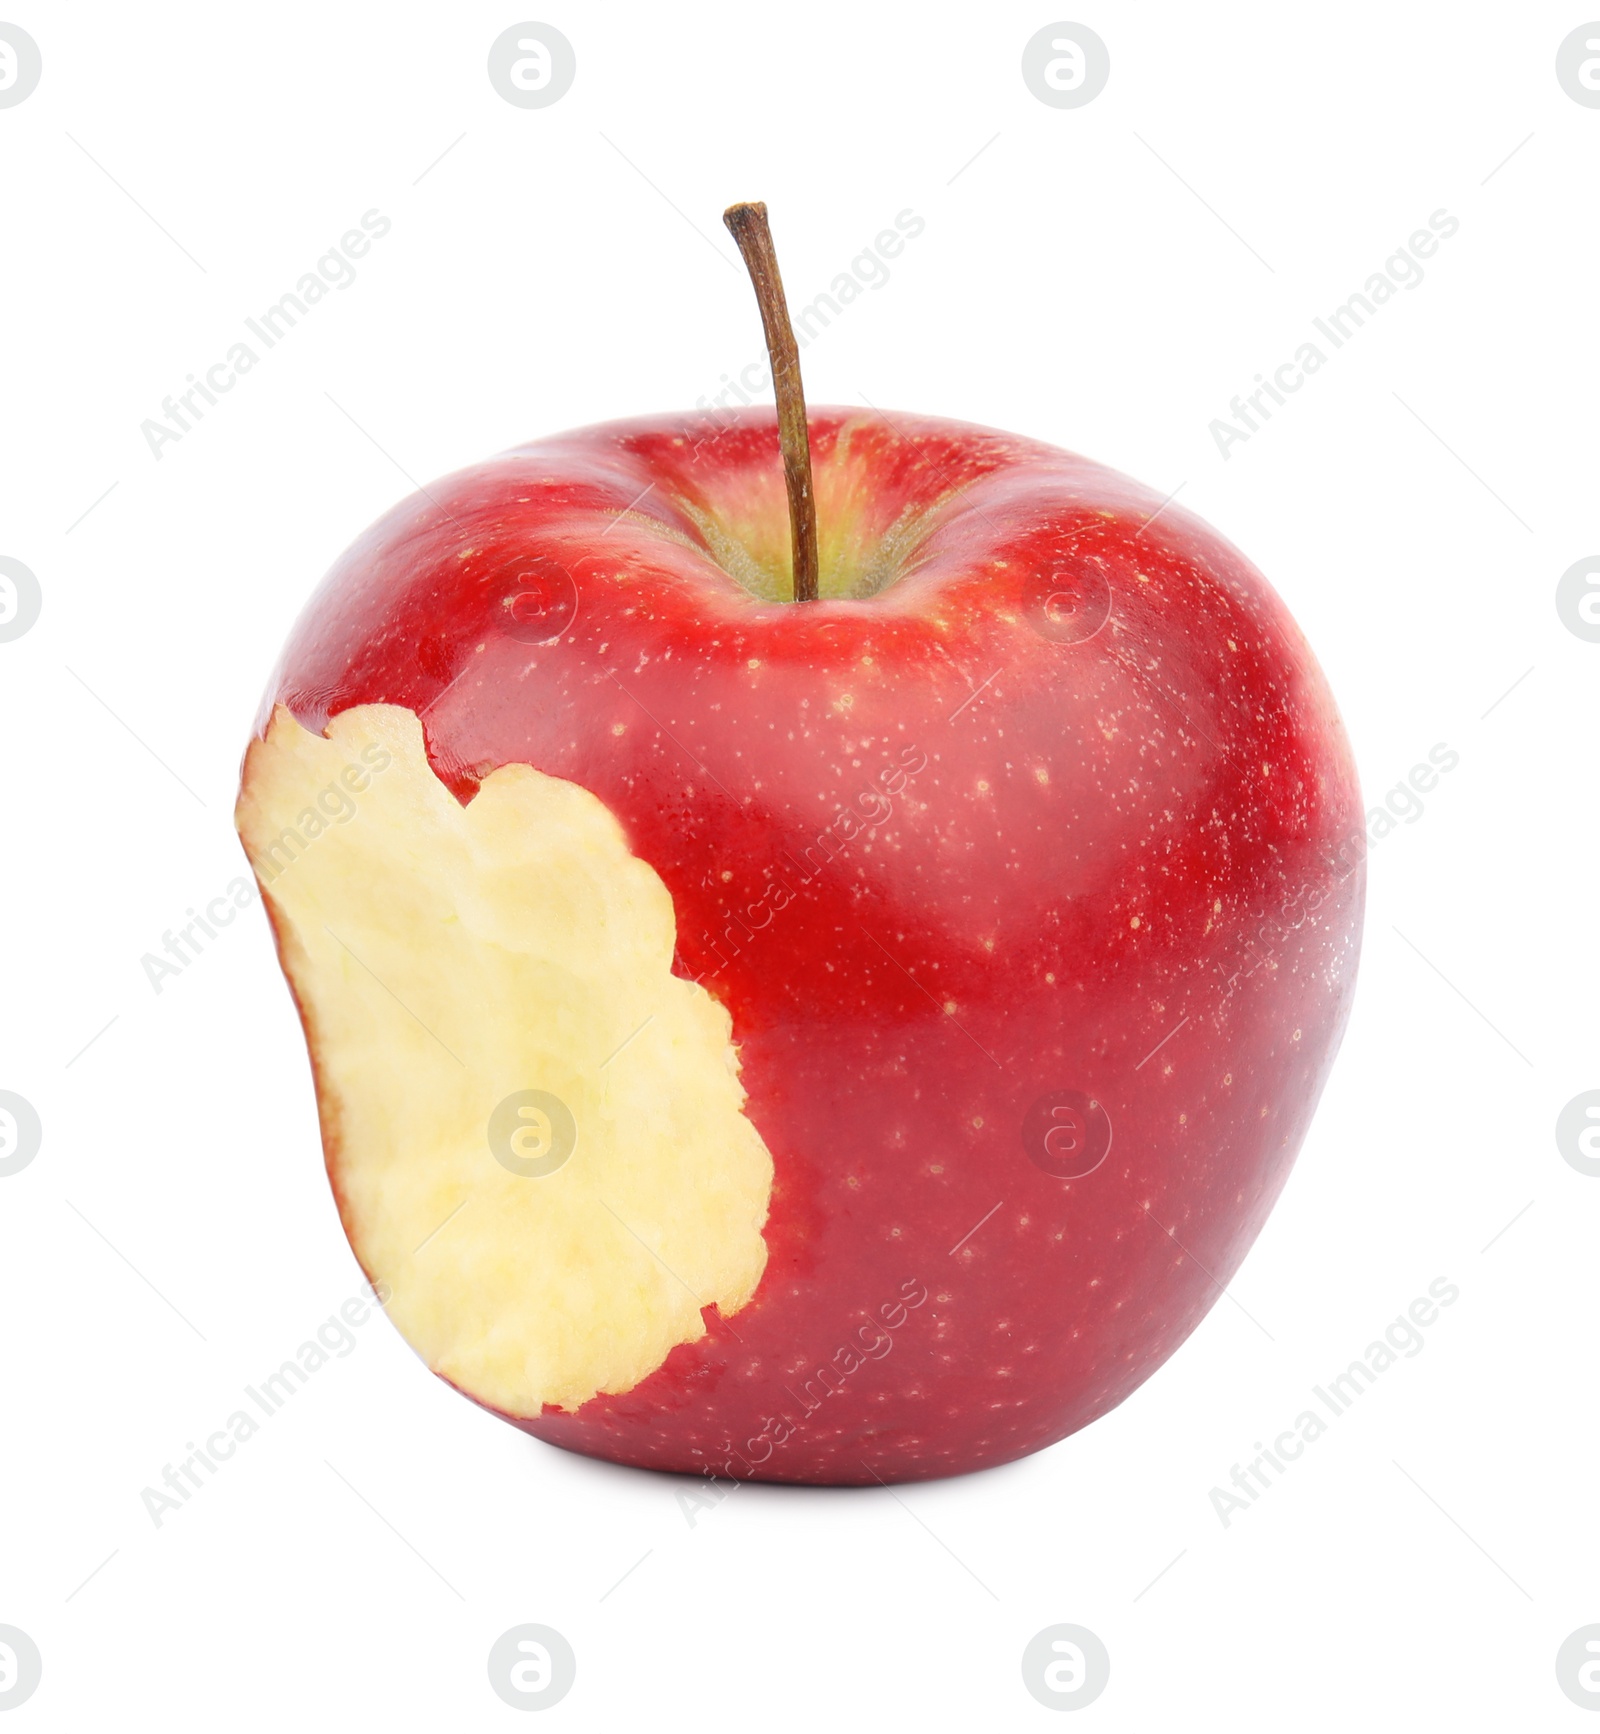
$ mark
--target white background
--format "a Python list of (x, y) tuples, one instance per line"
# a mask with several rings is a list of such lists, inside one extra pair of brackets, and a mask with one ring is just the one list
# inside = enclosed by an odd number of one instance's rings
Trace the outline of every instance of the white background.
[[(1082, 1719), (1103, 1728), (1581, 1727), (1553, 1672), (1560, 1641), (1600, 1615), (1593, 1449), (1599, 1185), (1560, 1160), (1552, 1127), (1566, 1101), (1597, 1084), (1594, 899), (1600, 652), (1561, 625), (1555, 581), (1594, 546), (1598, 111), (1570, 101), (1554, 78), (1555, 48), (1589, 14), (1566, 6), (1040, 7), (567, 5), (543, 13), (576, 47), (577, 83), (549, 110), (511, 108), (486, 79), (488, 43), (530, 13), (476, 4), (160, 8), (6, 3), (44, 53), (39, 90), (0, 117), (4, 233), (0, 549), (39, 575), (43, 616), (0, 654), (6, 841), (0, 1082), (39, 1108), (43, 1153), (0, 1187), (0, 1307), (4, 1321), (0, 1615), (40, 1645), (45, 1676), (18, 1729), (516, 1726), (485, 1679), (488, 1646), (512, 1623), (553, 1624), (578, 1652), (578, 1685), (549, 1720), (579, 1730), (638, 1726), (1024, 1728), (1049, 1723), (1018, 1672), (1026, 1640), (1059, 1620), (1091, 1627), (1111, 1652), (1111, 1686)], [(1180, 496), (1262, 566), (1308, 633), (1342, 706), (1372, 806), (1440, 741), (1461, 763), (1373, 855), (1363, 979), (1342, 1057), (1287, 1192), (1232, 1290), (1178, 1355), (1116, 1413), (1031, 1461), (947, 1483), (858, 1492), (746, 1488), (690, 1527), (672, 1480), (591, 1463), (533, 1443), (432, 1381), (381, 1319), (158, 1531), (139, 1497), (359, 1285), (324, 1183), (303, 1044), (257, 906), (158, 997), (139, 958), (243, 870), (229, 820), (239, 757), (277, 646), (334, 555), (411, 485), (563, 426), (691, 404), (761, 351), (752, 298), (718, 214), (740, 196), (769, 202), (791, 294), (809, 299), (908, 206), (927, 230), (804, 356), (810, 398), (966, 417), (1080, 450)], [(139, 427), (373, 206), (394, 231), (191, 435), (152, 458)], [(1279, 1483), (1224, 1529), (1208, 1496), (1440, 1275), (1461, 1299)], [(1461, 231), (1258, 435), (1221, 457), (1207, 428), (1441, 207)], [(1062, 15), (1093, 25), (1111, 50), (1110, 85), (1083, 110), (1048, 109), (1021, 82), (1022, 44)]]

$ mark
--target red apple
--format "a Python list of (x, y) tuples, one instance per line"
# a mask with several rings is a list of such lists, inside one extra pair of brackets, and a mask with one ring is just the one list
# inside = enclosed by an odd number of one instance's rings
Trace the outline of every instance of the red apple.
[(1215, 535), (1123, 479), (1049, 447), (951, 423), (807, 409), (765, 206), (741, 203), (724, 214), (754, 281), (773, 367), (777, 416), (619, 424), (529, 445), (398, 508), (341, 561), (292, 639), (246, 763), (238, 816), (309, 1038), (330, 1173), (350, 1243), (405, 1336), (440, 1376), (539, 1437), (622, 1462), (725, 1475), (842, 1483), (948, 1475), (1040, 1449), (1119, 1402), (1192, 1330), (1250, 1244), (1297, 1151), (1342, 1028), (1353, 978), (1361, 890), (1355, 782), (1332, 703), (1304, 644), (1261, 578)]
[(825, 408), (810, 413), (822, 599), (791, 603), (789, 518), (773, 412), (621, 422), (538, 441), (443, 481), (382, 518), (335, 566), (291, 636), (247, 756), (238, 818), (309, 1037), (331, 1181), (351, 1245), (410, 1343), (442, 1377), (542, 1440), (622, 1463), (788, 1482), (856, 1483), (940, 1477), (1036, 1452), (1114, 1408), (1186, 1339), (1232, 1277), (1289, 1173), (1341, 1037), (1355, 975), (1363, 886), (1357, 781), (1334, 705), (1305, 641), (1261, 575), (1206, 525), (1121, 475), (1044, 444), (946, 420)]

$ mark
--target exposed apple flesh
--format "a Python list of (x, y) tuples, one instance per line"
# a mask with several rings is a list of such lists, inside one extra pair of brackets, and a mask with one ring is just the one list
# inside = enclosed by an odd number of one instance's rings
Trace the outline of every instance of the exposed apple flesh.
[[(322, 740), (280, 708), (248, 757), (238, 815), (240, 833), (270, 899), (284, 963), (316, 1055), (329, 1170), (354, 1250), (369, 1275), (392, 1290), (388, 1314), (432, 1369), (488, 1404), (521, 1415), (632, 1389), (675, 1347), (703, 1336), (702, 1306), (734, 1312), (747, 1302), (763, 1270), (772, 1160), (744, 1114), (728, 1014), (703, 988), (672, 975), (672, 901), (656, 873), (629, 853), (619, 825), (592, 793), (519, 764), (493, 771), (464, 808), (428, 767), (418, 718), (400, 707), (365, 706), (340, 713)], [(533, 1079), (571, 1113), (578, 1136), (569, 1147), (541, 1116), (501, 1152), (549, 1173), (505, 1166), (486, 1137), (498, 1105)], [(329, 787), (346, 791), (346, 801), (318, 805)]]
[[(821, 601), (786, 604), (790, 532), (772, 412), (614, 424), (537, 442), (437, 484), (387, 515), (339, 561), (292, 635), (248, 759), (240, 813), (253, 859), (380, 730), (396, 762), (264, 890), (313, 1053), (331, 1174), (357, 1255), (396, 1291), (390, 1312), (430, 1365), (532, 1434), (620, 1462), (795, 1481), (864, 1482), (945, 1475), (1039, 1450), (1118, 1404), (1186, 1338), (1229, 1282), (1285, 1181), (1337, 1047), (1353, 987), (1363, 883), (1356, 778), (1332, 702), (1304, 640), (1259, 573), (1211, 529), (1124, 476), (1034, 442), (946, 421), (812, 408), (810, 426), (822, 549)], [(542, 1179), (507, 1174), (484, 1137), (496, 1101), (526, 1087), (573, 1103), (579, 1154)], [(1096, 1104), (1113, 1141), (1092, 1173), (1065, 1179), (1032, 1161), (1040, 1100), (1069, 1090)], [(606, 1141), (610, 1073), (627, 1080), (639, 1142)], [(658, 1002), (684, 1021), (678, 1050), (652, 1025), (609, 1067), (604, 1060)]]

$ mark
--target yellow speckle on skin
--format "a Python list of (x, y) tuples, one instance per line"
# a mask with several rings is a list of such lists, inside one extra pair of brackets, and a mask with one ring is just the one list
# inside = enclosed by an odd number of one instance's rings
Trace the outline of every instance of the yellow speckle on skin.
[(941, 1164), (931, 1164), (929, 1172), (936, 1175), (944, 1173), (944, 1166)]
[(747, 668), (754, 670), (762, 666), (760, 658), (753, 657), (748, 659), (747, 664)]
[(1222, 1081), (1225, 1086), (1231, 1086), (1233, 1079), (1233, 1074), (1230, 1072), (1225, 1074)]
[(1238, 646), (1236, 642), (1230, 638), (1226, 641), (1230, 651), (1237, 652)]
[(723, 870), (719, 876), (724, 883), (731, 882), (733, 876), (731, 870)]
[(627, 724), (621, 722), (617, 722), (612, 725), (611, 732), (614, 736), (622, 736), (626, 731)]
[(466, 548), (459, 552), (457, 558), (463, 560), (470, 558), (478, 551), (473, 548)]
[(847, 711), (854, 705), (854, 695), (850, 693), (841, 693), (834, 702), (832, 707), (835, 712), (842, 712)]
[(1220, 913), (1222, 909), (1222, 900), (1218, 898), (1214, 900), (1213, 909), (1213, 913)]
[(1141, 918), (1135, 914), (1131, 919), (1129, 924), (1131, 928), (1136, 930), (1140, 928), (1141, 924)]
[(1047, 984), (1054, 984), (1056, 980), (1055, 972), (1047, 972), (1044, 978)]
[(1042, 785), (1048, 785), (1050, 780), (1048, 769), (1043, 765), (1034, 767), (1034, 778)]
[(975, 1129), (981, 1129), (985, 1123), (981, 1116), (973, 1118), (972, 1124)]
[(953, 1015), (956, 1009), (956, 1003), (952, 1000), (946, 1000), (943, 1005), (944, 1011), (948, 1014)]
[(987, 793), (990, 789), (989, 781), (980, 779), (976, 785), (978, 792), (983, 793)]

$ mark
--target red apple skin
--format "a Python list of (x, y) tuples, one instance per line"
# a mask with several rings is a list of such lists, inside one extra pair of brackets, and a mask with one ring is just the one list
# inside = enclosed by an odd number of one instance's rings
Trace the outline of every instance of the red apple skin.
[[(1193, 1332), (1238, 1268), (1286, 1179), (1340, 1042), (1354, 984), (1364, 886), (1358, 782), (1333, 702), (1305, 641), (1268, 584), (1235, 549), (1194, 517), (1118, 473), (1039, 443), (946, 420), (815, 408), (810, 423), (822, 501), (847, 466), (853, 512), (870, 540), (916, 504), (936, 506), (902, 577), (876, 596), (796, 606), (757, 600), (714, 564), (681, 501), (732, 515), (784, 511), (773, 413), (615, 423), (538, 441), (451, 477), (390, 511), (339, 560), (296, 626), (267, 696), (316, 732), (347, 707), (385, 702), (418, 712), (435, 772), (465, 801), (493, 767), (522, 761), (595, 792), (675, 899), (678, 973), (701, 981), (730, 1011), (750, 1116), (775, 1160), (765, 1272), (753, 1301), (625, 1393), (509, 1420), (547, 1442), (627, 1465), (789, 1482), (865, 1484), (939, 1477), (1008, 1461), (1055, 1443), (1120, 1404)], [(1086, 1176), (1061, 1179), (1030, 1159), (1022, 1128), (1031, 1104), (1062, 1089), (1083, 1092), (1110, 1121), (1110, 1153)], [(842, 846), (825, 867), (817, 840), (828, 827)]]

